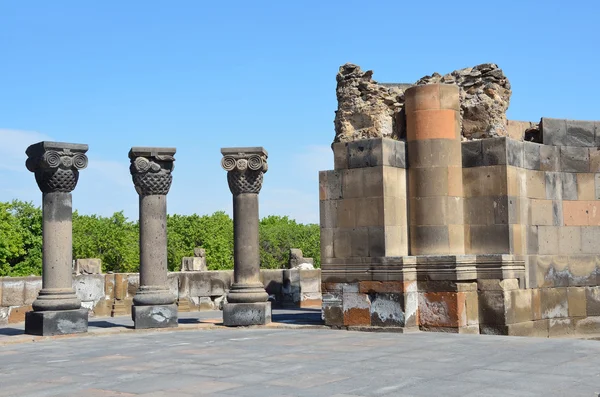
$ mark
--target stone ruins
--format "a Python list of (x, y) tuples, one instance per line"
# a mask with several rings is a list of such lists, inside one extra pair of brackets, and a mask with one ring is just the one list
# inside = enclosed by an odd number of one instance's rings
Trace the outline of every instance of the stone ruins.
[(334, 170), (319, 172), (323, 313), (327, 326), (358, 328), (392, 327), (400, 331), (412, 329), (465, 333), (549, 336), (595, 332), (600, 329), (600, 289), (599, 285), (600, 225), (600, 122), (564, 120), (544, 118), (538, 123), (505, 120), (512, 88), (500, 68), (493, 64), (484, 64), (443, 75), (426, 76), (415, 84), (379, 84), (356, 65), (342, 65), (337, 77), (338, 110), (335, 118)]
[(72, 193), (87, 162), (87, 145), (43, 141), (28, 147), (26, 167), (33, 173), (43, 196), (43, 277), (0, 278), (0, 324), (25, 320), (25, 333), (43, 335), (87, 332), (88, 313), (97, 316), (131, 315), (136, 328), (176, 327), (179, 312), (222, 308), (225, 326), (261, 325), (271, 322), (271, 301), (283, 306), (320, 307), (326, 326), (361, 330), (388, 329), (400, 332), (412, 330), (554, 337), (600, 332), (600, 122), (543, 118), (539, 121), (513, 121), (506, 118), (512, 87), (500, 67), (488, 63), (446, 74), (425, 76), (414, 84), (376, 83), (371, 71), (364, 72), (356, 65), (344, 64), (337, 75), (338, 109), (335, 116), (334, 169), (319, 172), (321, 269), (313, 269), (312, 258), (304, 258), (300, 250), (291, 249), (288, 269), (260, 270), (258, 197), (266, 170), (268, 154), (262, 147), (223, 148), (221, 161), (233, 199), (234, 243), (234, 271), (207, 271), (205, 250), (198, 248), (193, 257), (183, 259), (181, 272), (167, 272), (166, 198), (172, 182), (175, 148), (133, 147), (129, 153), (133, 183), (139, 195), (140, 274), (101, 274), (101, 262), (89, 259), (72, 260)]

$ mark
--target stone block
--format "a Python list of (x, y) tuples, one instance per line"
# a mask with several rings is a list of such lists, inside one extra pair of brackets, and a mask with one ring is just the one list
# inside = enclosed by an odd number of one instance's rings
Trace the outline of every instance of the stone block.
[(595, 174), (595, 196), (596, 200), (600, 200), (600, 173), (596, 173), (598, 174)]
[(365, 197), (363, 181), (363, 169), (359, 168), (354, 169), (342, 170), (342, 197), (345, 199)]
[(564, 223), (564, 215), (563, 210), (562, 201), (558, 200), (554, 200), (553, 202), (552, 200), (553, 220), (553, 225), (556, 226), (562, 226)]
[(344, 326), (344, 315), (341, 304), (336, 304), (326, 303), (325, 300), (323, 301), (322, 316), (324, 321), (326, 325), (331, 326)]
[(260, 269), (260, 277), (261, 281), (265, 287), (265, 289), (269, 295), (275, 295), (279, 297), (282, 292), (282, 287), (284, 283), (284, 279), (283, 270), (279, 269)]
[(585, 147), (580, 147), (564, 146), (560, 148), (560, 159), (561, 171), (566, 172), (589, 172), (589, 150)]
[(558, 236), (559, 254), (564, 255), (579, 254), (582, 252), (581, 241), (581, 228), (577, 226), (563, 227), (558, 227)]
[[(577, 175), (579, 174), (571, 173), (560, 173), (562, 188), (562, 200), (578, 200), (578, 192), (577, 179), (578, 181)], [(589, 175), (587, 174), (580, 174), (583, 175)]]
[(332, 146), (334, 157), (334, 169), (337, 170), (348, 169), (348, 151), (346, 142), (337, 142), (332, 144)]
[(95, 303), (95, 304), (92, 308), (93, 315), (97, 317), (107, 317), (111, 315), (113, 300), (111, 299), (102, 299)]
[(496, 198), (479, 196), (477, 197), (466, 197), (464, 200), (464, 209), (465, 223), (475, 225), (490, 225), (495, 223), (495, 210), (496, 204), (494, 200)]
[(24, 290), (24, 304), (29, 305), (33, 303), (37, 297), (39, 292), (42, 288), (42, 281), (41, 277), (28, 277), (23, 281), (25, 281)]
[[(577, 199), (582, 200), (591, 201), (596, 199), (595, 192), (595, 178), (594, 174), (590, 173), (577, 173), (576, 176), (577, 195)], [(563, 195), (564, 198), (564, 192)]]
[(401, 294), (405, 290), (404, 286), (404, 282), (400, 281), (361, 281), (359, 284), (359, 292), (364, 294), (387, 293)]
[(108, 299), (114, 299), (115, 297), (115, 275), (113, 274), (106, 274), (104, 283), (105, 287), (105, 298)]
[(595, 254), (599, 253), (600, 249), (599, 243), (600, 241), (600, 227), (596, 226), (585, 226), (581, 228), (582, 246), (582, 253), (587, 254)]
[(500, 165), (496, 166), (482, 167), (481, 182), (482, 195), (487, 196), (499, 196), (506, 195), (508, 191), (508, 186), (507, 167)]
[(342, 171), (333, 171), (319, 171), (319, 200), (338, 200), (342, 198)]
[(9, 314), (10, 308), (8, 307), (0, 307), (0, 326), (3, 326), (8, 324)]
[(350, 256), (355, 257), (369, 257), (369, 247), (368, 232), (368, 228), (364, 227), (362, 228), (356, 228), (349, 230), (350, 236)]
[(484, 165), (483, 157), (483, 153), (482, 140), (475, 140), (471, 141), (465, 141), (461, 143), (462, 153), (462, 166), (465, 168), (475, 167), (479, 167)]
[(520, 168), (524, 168), (524, 150), (523, 143), (524, 142), (506, 138), (506, 149), (507, 165), (508, 165)]
[(567, 288), (559, 287), (552, 288), (541, 288), (541, 303), (542, 319), (547, 319), (566, 318), (569, 316), (568, 307)]
[(2, 302), (1, 306), (20, 306), (24, 305), (25, 297), (25, 278), (4, 278), (0, 280), (2, 283)]
[(31, 305), (23, 306), (9, 307), (8, 316), (8, 324), (16, 323), (20, 323), (25, 321), (26, 315), (29, 312), (33, 310)]
[(88, 301), (96, 302), (105, 297), (105, 279), (104, 275), (98, 274), (93, 275), (80, 275), (73, 277), (72, 284), (75, 291), (79, 299), (83, 302), (90, 302)]
[(526, 226), (527, 242), (527, 252), (529, 255), (538, 254), (539, 252), (538, 230), (538, 226)]
[(585, 287), (567, 287), (568, 309), (568, 317), (586, 317), (586, 294)]
[[(181, 270), (182, 272), (189, 271), (207, 271), (206, 257), (182, 257)], [(326, 201), (329, 202), (331, 201)]]
[(371, 303), (368, 294), (358, 293), (358, 283), (356, 286), (356, 293), (353, 286), (348, 285), (348, 287), (352, 287), (352, 289), (345, 287), (343, 294), (343, 303), (344, 325), (348, 326), (359, 325), (370, 325), (371, 320), (370, 307)]
[(462, 166), (462, 162), (461, 145), (456, 142), (442, 139), (437, 139), (433, 140), (429, 140), (407, 141), (407, 158), (409, 167), (413, 167), (452, 166)]
[(509, 225), (470, 225), (470, 249), (472, 254), (506, 254), (510, 253), (510, 236)]
[(51, 311), (37, 312), (31, 311), (27, 312), (25, 320), (25, 333), (31, 335), (46, 336), (82, 333), (87, 332), (88, 326), (88, 309), (79, 309), (77, 310)]
[(199, 297), (198, 306), (198, 310), (202, 311), (215, 310), (215, 305), (211, 298), (209, 297)]
[(543, 143), (546, 145), (559, 146), (567, 145), (567, 125), (566, 120), (562, 119), (558, 119), (548, 118), (542, 117), (539, 127), (542, 134)]
[[(390, 215), (385, 212), (385, 202), (383, 197), (368, 197), (366, 198), (356, 199), (355, 206), (356, 204), (356, 210), (354, 214), (354, 219), (347, 218), (343, 220), (345, 225), (344, 227), (354, 227), (354, 226), (349, 226), (352, 220), (355, 220), (355, 227), (382, 226), (384, 225), (385, 219)], [(338, 221), (338, 225), (343, 225)]]
[(551, 200), (562, 200), (562, 190), (563, 192), (561, 173), (555, 172), (545, 172), (545, 187), (546, 191), (545, 198)]
[(559, 254), (559, 227), (551, 226), (538, 226), (538, 252), (541, 254)]
[(102, 274), (101, 259), (95, 258), (86, 258), (84, 259), (77, 259), (75, 265), (75, 274)]
[(382, 143), (381, 139), (364, 139), (362, 140), (353, 141), (347, 143), (348, 161), (348, 168), (358, 168), (371, 167), (383, 165), (382, 152)]
[(570, 336), (575, 334), (575, 319), (569, 318), (561, 318), (559, 319), (549, 319), (548, 324), (549, 337), (559, 337)]
[(556, 146), (544, 145), (540, 145), (540, 170), (545, 171), (556, 172), (561, 170), (560, 163), (560, 147)]
[(444, 196), (448, 195), (448, 167), (431, 167), (429, 168), (410, 168), (408, 172), (409, 190), (408, 188), (409, 197), (423, 197)]
[(531, 288), (531, 293), (532, 299), (531, 297), (532, 316), (533, 320), (541, 320), (542, 318), (541, 305), (541, 293), (539, 288), (533, 288), (532, 290)]
[(449, 249), (449, 231), (447, 226), (410, 226), (411, 240), (411, 253), (417, 255), (424, 255), (447, 254)]
[[(369, 252), (371, 257), (380, 257), (385, 256), (385, 232), (384, 227), (368, 227), (369, 245)], [(336, 248), (335, 242), (333, 247)]]
[(577, 287), (578, 286), (592, 286), (597, 285), (597, 277), (598, 271), (596, 263), (596, 256), (592, 255), (570, 255), (568, 258), (568, 266), (569, 286)]
[(568, 146), (585, 147), (591, 147), (595, 146), (595, 139), (594, 122), (592, 121), (566, 120), (567, 134), (567, 138), (566, 143)]
[(333, 245), (334, 251), (334, 257), (339, 258), (345, 258), (350, 257), (351, 253), (351, 232), (347, 229), (334, 229)]
[(477, 290), (482, 291), (510, 291), (519, 289), (519, 284), (518, 279), (477, 279)]
[(439, 327), (458, 327), (461, 325), (459, 321), (459, 300), (458, 295), (464, 293), (446, 292), (425, 292), (420, 295), (419, 304), (419, 326), (438, 328)]
[(370, 322), (372, 326), (391, 327), (403, 327), (405, 324), (405, 316), (403, 308), (403, 294), (391, 293), (376, 293), (371, 300), (370, 309)]
[(531, 223), (533, 225), (554, 226), (553, 218), (553, 202), (549, 200), (543, 200), (533, 199), (530, 201)]
[(563, 201), (562, 205), (563, 209), (563, 221), (565, 226), (585, 226), (589, 225), (589, 202), (581, 201)]
[(554, 255), (538, 255), (531, 259), (530, 260), (530, 266), (536, 265), (536, 274), (537, 286), (542, 287), (567, 287), (570, 283), (570, 278), (568, 268), (569, 258), (568, 256)]
[(526, 170), (526, 175), (527, 197), (534, 199), (546, 199), (547, 196), (546, 191), (546, 172), (540, 171)]
[(322, 259), (329, 258), (334, 258), (334, 248), (333, 243), (334, 233), (334, 229), (328, 228), (322, 228), (320, 232), (320, 254)]
[(137, 329), (164, 328), (178, 327), (178, 313), (176, 304), (172, 304), (170, 305), (134, 306), (132, 308), (132, 318), (134, 322), (134, 328)]
[(321, 272), (319, 268), (314, 270), (300, 270), (299, 275), (300, 280), (299, 280), (301, 292), (306, 293), (321, 293)]
[(600, 333), (600, 316), (589, 316), (587, 317), (574, 319), (575, 326), (575, 330), (576, 334), (580, 335), (585, 334), (596, 334)]
[(585, 287), (586, 297), (586, 310), (587, 316), (600, 316), (600, 287), (596, 286), (591, 287)]
[[(594, 147), (593, 148), (589, 148), (589, 172), (592, 173), (596, 173), (600, 172), (600, 148)], [(600, 135), (600, 132), (597, 133)]]
[(351, 228), (356, 227), (357, 223), (356, 221), (357, 217), (357, 210), (356, 205), (357, 199), (350, 199), (346, 198), (338, 201), (338, 206), (337, 217), (338, 227), (343, 228)]
[(127, 286), (127, 296), (130, 297), (134, 297), (139, 287), (139, 273), (134, 273), (136, 274), (126, 274)]
[(406, 142), (393, 139), (385, 138), (381, 138), (382, 144), (382, 165), (391, 167), (405, 169), (407, 164), (406, 161)]
[(527, 169), (534, 170), (541, 170), (541, 162), (540, 149), (541, 145), (537, 143), (529, 142), (522, 142), (523, 148), (523, 167)]
[(490, 138), (481, 140), (482, 144), (483, 162), (483, 166), (503, 165), (507, 164), (507, 139), (503, 137), (498, 138)]

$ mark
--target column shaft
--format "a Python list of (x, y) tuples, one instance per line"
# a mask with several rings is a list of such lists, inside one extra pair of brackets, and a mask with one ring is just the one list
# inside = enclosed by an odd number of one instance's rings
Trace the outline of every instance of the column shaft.
[(237, 284), (260, 284), (259, 274), (260, 270), (259, 237), (259, 232), (258, 194), (252, 193), (244, 193), (233, 196), (233, 203), (234, 235), (234, 282)]
[(154, 286), (164, 288), (167, 284), (167, 240), (166, 217), (167, 206), (166, 205), (166, 195), (148, 195), (144, 196), (140, 195), (139, 200), (140, 254), (140, 286)]

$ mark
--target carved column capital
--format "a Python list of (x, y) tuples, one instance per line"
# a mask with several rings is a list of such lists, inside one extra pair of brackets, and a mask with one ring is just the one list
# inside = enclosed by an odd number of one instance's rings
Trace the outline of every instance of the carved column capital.
[(136, 191), (141, 195), (165, 195), (169, 192), (172, 181), (172, 173), (174, 166), (176, 148), (132, 147), (129, 153), (130, 163), (130, 170)]
[(64, 192), (68, 193), (74, 190), (77, 184), (79, 175), (79, 171), (87, 167), (88, 159), (85, 153), (88, 151), (88, 145), (43, 141), (32, 145), (27, 148), (26, 153), (28, 157), (26, 164), (27, 169), (35, 174), (36, 181), (40, 190), (44, 193)]
[(224, 155), (221, 161), (222, 168), (228, 171), (227, 177), (230, 190), (233, 195), (245, 193), (259, 193), (261, 189), (263, 180), (263, 175), (268, 169), (267, 159), (268, 155), (267, 151), (261, 147), (249, 147), (245, 148), (222, 148), (220, 152)]

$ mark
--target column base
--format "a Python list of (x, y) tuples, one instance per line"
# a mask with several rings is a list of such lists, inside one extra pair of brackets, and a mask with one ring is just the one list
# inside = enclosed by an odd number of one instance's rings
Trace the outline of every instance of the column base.
[(134, 322), (134, 328), (138, 329), (163, 328), (176, 327), (178, 326), (178, 312), (176, 304), (171, 304), (169, 305), (132, 306), (132, 319)]
[(51, 311), (31, 311), (26, 313), (25, 322), (25, 334), (43, 336), (62, 335), (66, 334), (85, 333), (88, 329), (88, 309), (77, 309), (75, 310)]
[(271, 323), (271, 302), (259, 302), (255, 303), (228, 303), (223, 305), (223, 324), (226, 326), (238, 326), (261, 325), (265, 325)]

